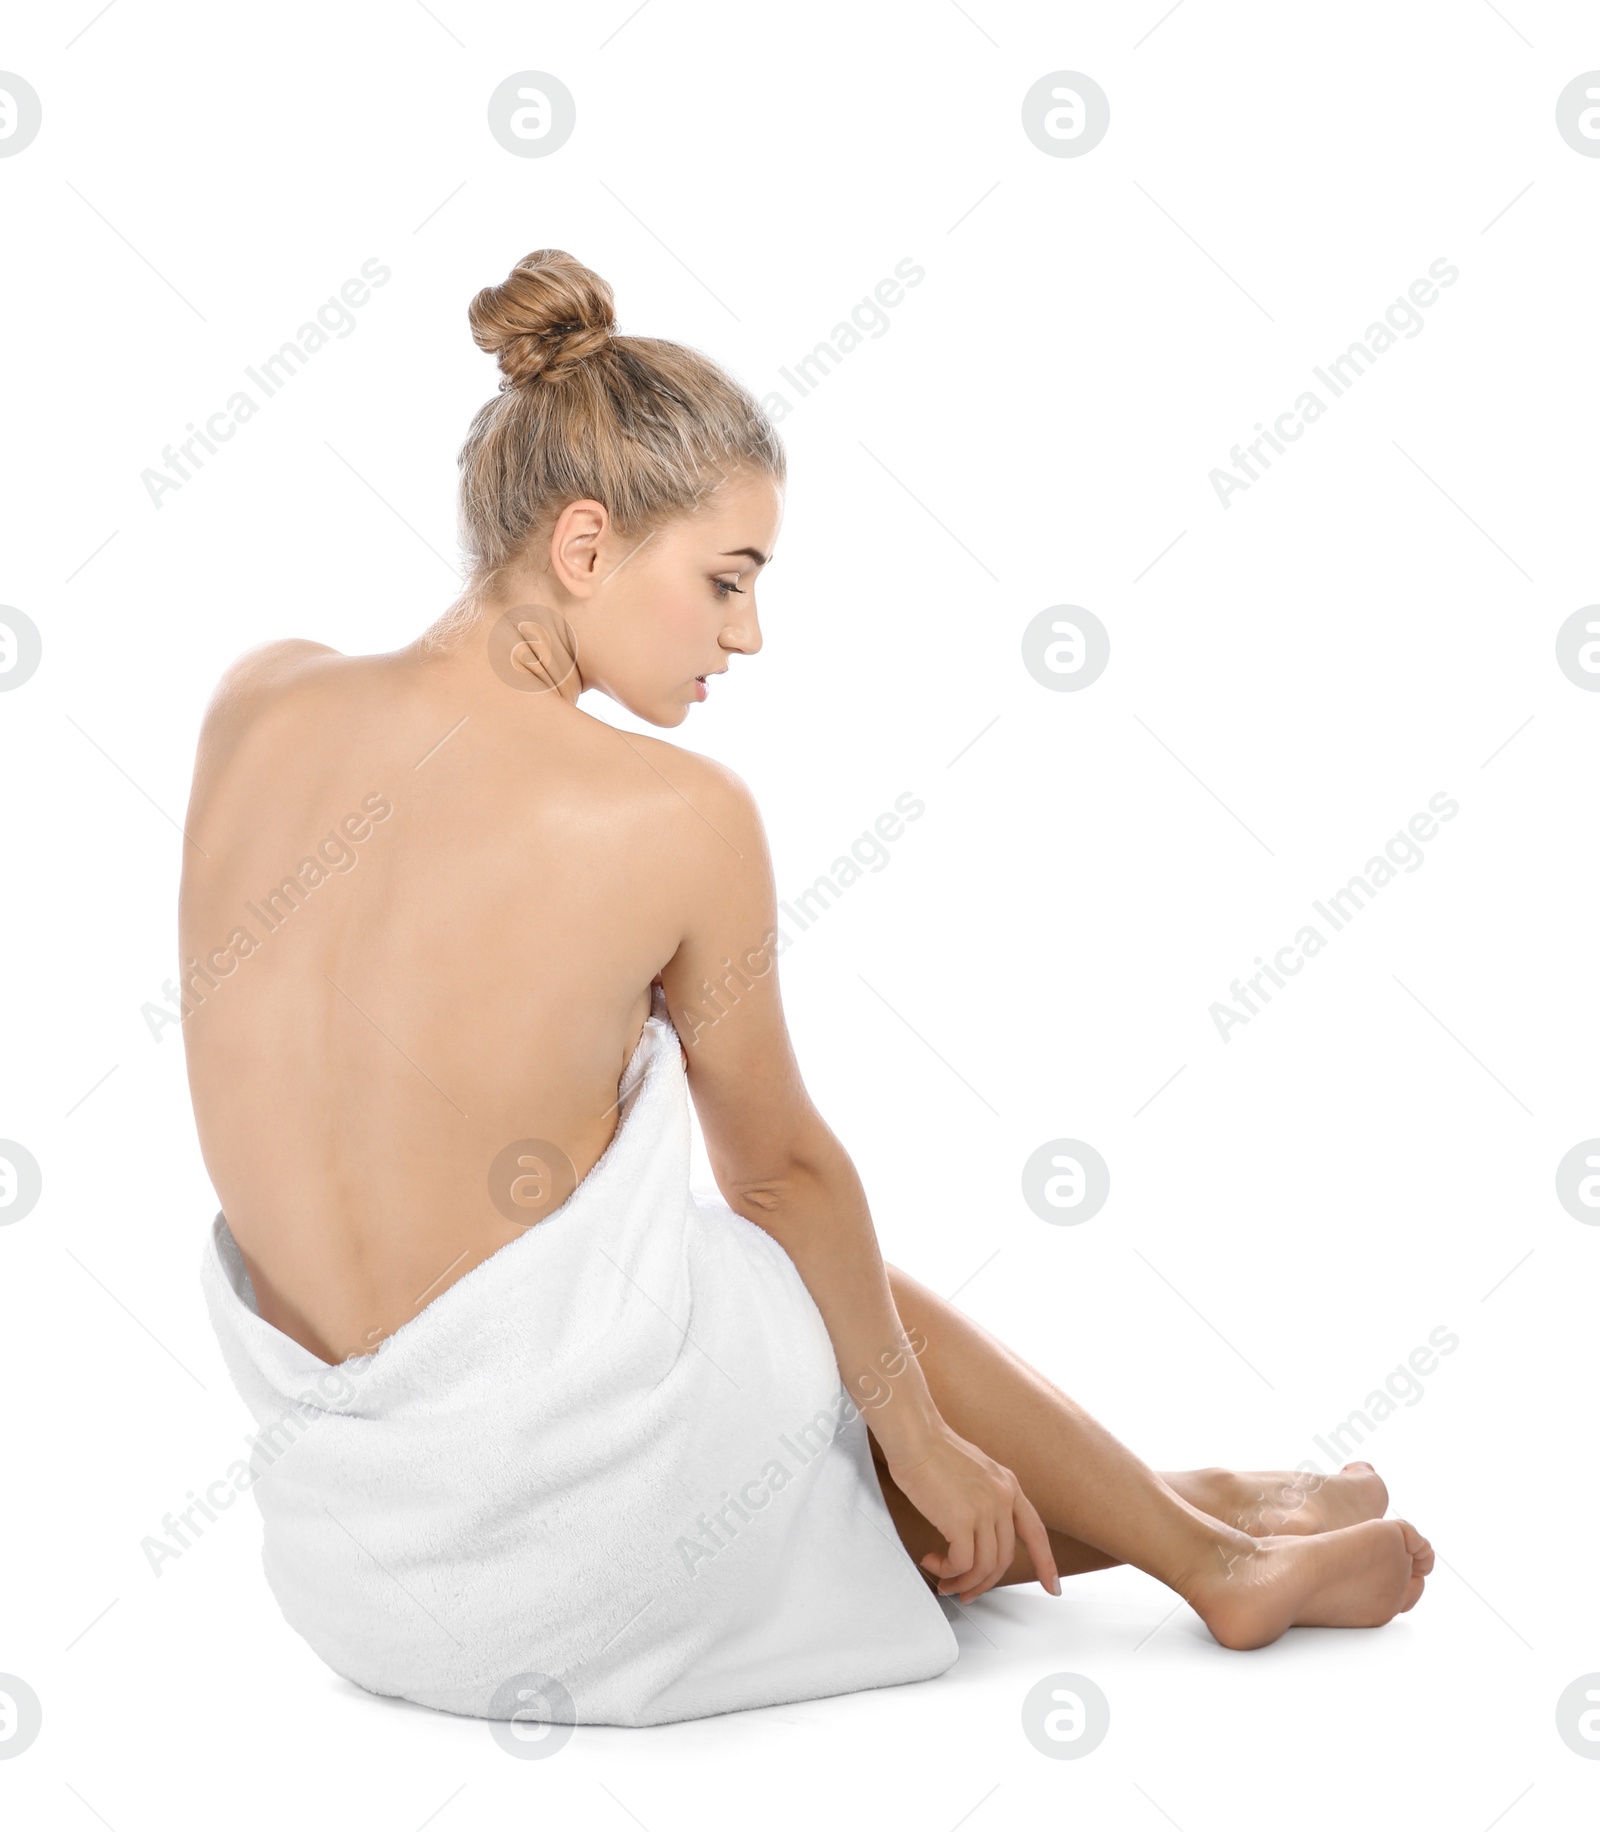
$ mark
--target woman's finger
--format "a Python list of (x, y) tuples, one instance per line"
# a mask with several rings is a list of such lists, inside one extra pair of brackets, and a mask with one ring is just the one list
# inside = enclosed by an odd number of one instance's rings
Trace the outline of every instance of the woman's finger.
[(996, 1583), (1000, 1582), (1010, 1570), (1015, 1553), (1016, 1539), (1014, 1524), (1014, 1496), (1008, 1496), (1005, 1506), (997, 1521), (997, 1558)]
[(972, 1566), (974, 1551), (973, 1528), (968, 1522), (960, 1527), (950, 1539), (944, 1561), (943, 1585), (953, 1586)]
[(1017, 1531), (1030, 1555), (1037, 1578), (1050, 1594), (1058, 1596), (1062, 1593), (1059, 1576), (1045, 1526), (1033, 1505), (1018, 1487), (1014, 1511)]
[(967, 1587), (973, 1575), (974, 1559), (970, 1558), (963, 1564), (959, 1564), (953, 1557), (948, 1562), (948, 1568), (939, 1586), (939, 1595), (957, 1595)]
[(978, 1523), (973, 1568), (960, 1585), (962, 1603), (967, 1603), (988, 1588), (994, 1581), (996, 1549), (995, 1528), (992, 1520), (985, 1518)]

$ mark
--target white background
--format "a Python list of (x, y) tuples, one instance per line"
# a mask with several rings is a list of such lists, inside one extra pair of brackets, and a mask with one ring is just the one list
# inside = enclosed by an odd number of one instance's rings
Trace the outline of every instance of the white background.
[[(1600, 1773), (1556, 1736), (1556, 1697), (1600, 1661), (1593, 1567), (1596, 1231), (1556, 1201), (1557, 1161), (1597, 1132), (1594, 776), (1600, 703), (1556, 667), (1557, 628), (1594, 600), (1599, 167), (1556, 133), (1555, 97), (1600, 58), (1594, 9), (1546, 0), (1322, 6), (923, 4), (525, 8), (473, 0), (254, 9), (85, 3), (11, 10), (0, 58), (43, 98), (39, 139), (0, 167), (5, 373), (0, 594), (43, 631), (39, 673), (0, 702), (6, 878), (0, 1130), (40, 1160), (44, 1198), (0, 1239), (0, 1663), (43, 1700), (39, 1741), (0, 1770), (6, 1824), (86, 1827), (581, 1824), (910, 1826), (1346, 1824), (1567, 1827), (1592, 1814)], [(763, 395), (783, 391), (792, 480), (777, 559), (759, 585), (766, 643), (671, 735), (743, 774), (764, 808), (782, 895), (793, 898), (907, 789), (927, 812), (782, 958), (784, 996), (809, 1088), (862, 1170), (887, 1257), (958, 1300), (1160, 1468), (1293, 1466), (1440, 1325), (1460, 1344), (1363, 1446), (1441, 1559), (1419, 1608), (1378, 1632), (1293, 1631), (1268, 1651), (1229, 1654), (1155, 1581), (1126, 1570), (991, 1595), (955, 1618), (963, 1656), (939, 1681), (647, 1731), (584, 1729), (554, 1758), (513, 1761), (482, 1725), (369, 1698), (327, 1671), (282, 1623), (259, 1570), (259, 1517), (240, 1506), (155, 1577), (140, 1542), (237, 1457), (248, 1420), (214, 1348), (196, 1278), (213, 1199), (194, 1143), (179, 1036), (141, 1018), (174, 968), (179, 831), (199, 714), (221, 668), (246, 646), (294, 634), (365, 652), (406, 643), (455, 596), (455, 451), (496, 373), (468, 336), (467, 300), (535, 247), (568, 249), (614, 284), (622, 329), (695, 344)], [(139, 478), (372, 256), (394, 277), (197, 476), (154, 508)], [(1265, 476), (1222, 506), (1207, 476), (1443, 256), (1461, 277)], [(1300, 976), (1224, 1043), (1208, 1011), (1442, 790), (1461, 811)], [(486, 130), (488, 95), (519, 70), (554, 72), (577, 98), (576, 133), (550, 158), (514, 158)], [(1023, 1695), (1059, 1671), (1089, 1675), (1111, 1700), (1111, 1734), (1089, 1757), (1052, 1762), (1022, 1736)], [(1060, 1136), (1091, 1142), (1110, 1166), (1110, 1200), (1082, 1226), (1048, 1226), (1022, 1200), (1023, 1161)], [(1048, 158), (1021, 131), (1022, 96), (1060, 70), (1088, 72), (1111, 99), (1107, 137), (1083, 157)], [(1061, 603), (1091, 609), (1110, 631), (1111, 665), (1082, 692), (1050, 692), (1021, 663), (1028, 620)], [(781, 378), (908, 256), (927, 275), (806, 399)]]

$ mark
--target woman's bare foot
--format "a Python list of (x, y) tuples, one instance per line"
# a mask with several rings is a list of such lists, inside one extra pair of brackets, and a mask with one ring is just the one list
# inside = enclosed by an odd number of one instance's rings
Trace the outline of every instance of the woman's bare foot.
[(1217, 1565), (1199, 1576), (1183, 1593), (1219, 1643), (1231, 1649), (1252, 1649), (1272, 1643), (1290, 1626), (1375, 1627), (1414, 1607), (1435, 1560), (1431, 1546), (1407, 1521), (1370, 1520), (1310, 1535), (1266, 1537), (1241, 1554), (1217, 1554)]
[(1333, 1476), (1297, 1471), (1238, 1472), (1219, 1467), (1163, 1475), (1163, 1480), (1193, 1506), (1255, 1537), (1315, 1534), (1383, 1517), (1389, 1504), (1387, 1488), (1370, 1463), (1353, 1461)]

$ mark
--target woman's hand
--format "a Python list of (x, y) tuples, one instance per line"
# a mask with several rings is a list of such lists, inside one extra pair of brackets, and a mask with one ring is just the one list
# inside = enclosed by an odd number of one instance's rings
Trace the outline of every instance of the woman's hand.
[(888, 1472), (902, 1492), (947, 1541), (946, 1554), (928, 1553), (920, 1563), (937, 1578), (939, 1595), (957, 1594), (964, 1605), (999, 1581), (1010, 1566), (1018, 1537), (1029, 1552), (1038, 1579), (1051, 1594), (1060, 1595), (1060, 1585), (1045, 1526), (1011, 1471), (956, 1434), (941, 1419), (930, 1442), (898, 1463), (885, 1451)]

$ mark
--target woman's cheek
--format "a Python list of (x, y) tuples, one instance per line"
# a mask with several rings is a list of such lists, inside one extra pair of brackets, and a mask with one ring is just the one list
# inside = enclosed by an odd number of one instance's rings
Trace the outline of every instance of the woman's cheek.
[(704, 660), (707, 643), (705, 628), (706, 619), (687, 606), (676, 603), (657, 616), (652, 625), (650, 650), (657, 665), (681, 672), (687, 667), (690, 672)]

